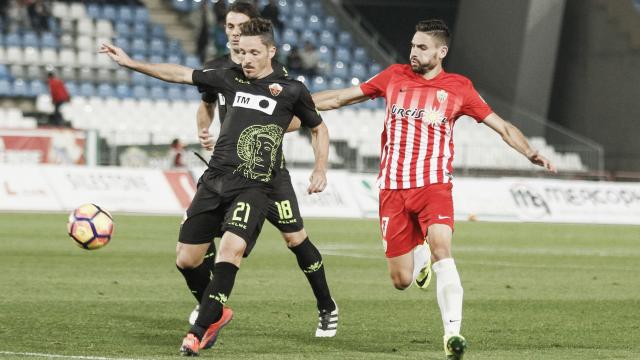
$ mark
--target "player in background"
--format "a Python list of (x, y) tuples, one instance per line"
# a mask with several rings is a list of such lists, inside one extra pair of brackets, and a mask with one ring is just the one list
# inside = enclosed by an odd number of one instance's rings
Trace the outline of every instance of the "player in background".
[[(332, 337), (336, 334), (338, 322), (338, 309), (331, 296), (326, 278), (321, 254), (309, 238), (305, 230), (290, 175), (283, 161), (280, 175), (273, 191), (269, 194), (270, 204), (266, 219), (279, 230), (289, 249), (295, 254), (298, 264), (308, 280), (314, 293), (319, 314), (319, 322), (314, 336), (321, 337)], [(240, 67), (241, 59), (239, 43), (241, 25), (260, 16), (254, 5), (246, 2), (237, 1), (229, 6), (225, 19), (225, 31), (229, 40), (230, 54), (219, 57), (206, 63), (203, 68)], [(209, 133), (209, 128), (213, 121), (215, 107), (217, 102), (220, 122), (223, 123), (230, 100), (225, 98), (224, 94), (207, 91), (202, 94), (202, 99), (197, 114), (197, 124), (200, 143), (206, 150), (212, 150), (214, 142)], [(199, 302), (198, 295), (202, 293), (213, 268), (212, 253), (216, 251), (213, 240), (202, 264), (178, 263), (178, 268), (185, 278), (190, 289)], [(279, 63), (272, 61), (273, 72), (283, 77), (287, 76), (286, 69)], [(190, 323), (197, 318), (198, 306), (190, 315)], [(299, 125), (299, 119), (291, 122)]]
[(463, 288), (451, 251), (454, 217), (451, 193), (452, 186), (453, 128), (455, 122), (460, 116), (467, 115), (495, 130), (505, 142), (533, 163), (553, 172), (555, 168), (546, 158), (533, 149), (519, 129), (493, 112), (476, 91), (467, 77), (443, 71), (442, 62), (448, 53), (449, 31), (445, 23), (439, 20), (426, 20), (418, 23), (411, 42), (410, 65), (393, 64), (360, 86), (316, 93), (313, 97), (319, 110), (329, 110), (383, 96), (386, 101), (386, 116), (381, 139), (381, 161), (378, 182), (380, 190), (380, 224), (391, 281), (396, 288), (402, 290), (416, 282), (419, 287), (426, 288), (431, 278), (430, 262), (437, 279), (437, 299), (444, 327), (444, 347), (446, 359), (461, 359), (466, 349), (466, 340), (460, 334), (462, 315)]
[(220, 330), (232, 319), (233, 311), (224, 305), (230, 296), (242, 258), (250, 253), (261, 230), (269, 204), (268, 194), (272, 191), (281, 171), (282, 145), (283, 136), (295, 114), (304, 126), (311, 128), (315, 161), (315, 166), (310, 178), (309, 193), (321, 192), (326, 186), (326, 168), (329, 144), (327, 129), (318, 113), (307, 89), (301, 82), (279, 76), (274, 73), (271, 63), (276, 51), (271, 22), (258, 18), (242, 25), (239, 46), (242, 60), (241, 67), (195, 70), (176, 64), (149, 64), (132, 60), (122, 49), (106, 44), (99, 49), (120, 65), (165, 81), (197, 85), (202, 90), (223, 94), (230, 102), (228, 111), (207, 170), (200, 179), (201, 183), (187, 212), (187, 217), (180, 229), (177, 263), (197, 264), (201, 262), (209, 246), (211, 235), (220, 229), (224, 231), (216, 258), (213, 277), (202, 296), (198, 318), (183, 340), (180, 352), (184, 355), (197, 355), (200, 350), (213, 346)]

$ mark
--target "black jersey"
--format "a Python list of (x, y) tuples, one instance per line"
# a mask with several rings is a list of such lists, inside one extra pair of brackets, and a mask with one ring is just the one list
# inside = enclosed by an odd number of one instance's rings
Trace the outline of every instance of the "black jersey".
[(283, 136), (294, 115), (300, 118), (302, 126), (313, 128), (323, 122), (316, 109), (308, 89), (299, 81), (283, 77), (275, 72), (262, 79), (246, 79), (240, 67), (196, 70), (193, 73), (193, 82), (201, 91), (220, 93), (226, 100), (226, 116), (208, 166), (215, 172), (237, 174), (251, 180), (271, 184), (282, 166), (282, 144)]
[[(202, 100), (208, 103), (213, 103), (217, 101), (217, 105), (220, 123), (222, 124), (226, 115), (226, 107), (227, 103), (226, 99), (222, 93), (218, 93), (205, 89), (199, 89), (202, 93)], [(225, 69), (236, 68), (241, 70), (241, 65), (233, 62), (229, 53), (218, 57), (205, 63), (204, 69), (216, 69), (227, 68)], [(272, 62), (272, 66), (275, 76), (280, 77), (288, 77), (288, 73), (285, 67), (281, 64), (274, 60)]]

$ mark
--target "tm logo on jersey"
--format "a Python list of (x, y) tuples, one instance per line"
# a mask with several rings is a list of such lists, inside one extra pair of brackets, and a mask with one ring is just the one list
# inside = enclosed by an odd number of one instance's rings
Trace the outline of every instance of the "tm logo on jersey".
[(426, 121), (429, 125), (434, 126), (440, 126), (448, 120), (441, 111), (435, 108), (427, 110), (420, 108), (411, 108), (405, 109), (404, 107), (400, 107), (393, 103), (391, 110), (392, 117), (397, 117), (402, 118), (407, 117), (407, 118), (411, 117), (417, 120), (422, 120)]
[(264, 96), (241, 92), (236, 92), (235, 97), (233, 104), (233, 107), (240, 107), (260, 111), (269, 115), (272, 115), (275, 108), (277, 104), (276, 100)]

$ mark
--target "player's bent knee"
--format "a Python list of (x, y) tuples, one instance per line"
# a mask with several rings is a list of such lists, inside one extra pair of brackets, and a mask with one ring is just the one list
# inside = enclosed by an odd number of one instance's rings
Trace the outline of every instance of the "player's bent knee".
[(194, 268), (198, 266), (202, 263), (208, 245), (193, 245), (178, 243), (176, 247), (176, 264), (179, 268), (184, 269), (190, 269)]
[(307, 237), (306, 231), (303, 229), (299, 231), (291, 233), (282, 233), (283, 238), (287, 244), (289, 248), (295, 247), (301, 244)]
[(216, 262), (228, 262), (239, 266), (246, 248), (247, 244), (245, 240), (239, 236), (230, 232), (225, 232), (220, 243)]
[(411, 274), (407, 274), (402, 272), (395, 272), (390, 274), (392, 283), (395, 288), (399, 290), (403, 290), (407, 288), (411, 285), (412, 279), (412, 278)]

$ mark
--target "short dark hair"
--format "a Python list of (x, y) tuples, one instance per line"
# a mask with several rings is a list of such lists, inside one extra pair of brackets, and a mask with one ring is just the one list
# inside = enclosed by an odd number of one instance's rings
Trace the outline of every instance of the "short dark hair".
[(445, 45), (449, 46), (450, 34), (449, 29), (445, 23), (442, 20), (436, 19), (421, 20), (416, 26), (416, 31), (426, 33), (434, 37)]
[[(260, 16), (259, 12), (255, 6), (251, 3), (243, 1), (236, 1), (230, 5), (227, 10), (227, 14), (230, 12), (241, 13), (247, 15), (251, 20)], [(221, 1), (223, 0), (218, 0)]]
[(245, 23), (241, 24), (240, 28), (242, 36), (259, 36), (263, 44), (267, 46), (275, 46), (275, 43), (273, 30), (273, 26), (270, 20), (265, 19), (258, 17), (251, 20)]

